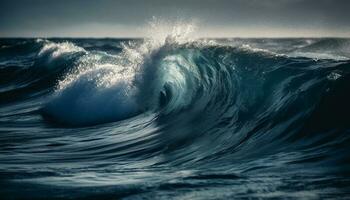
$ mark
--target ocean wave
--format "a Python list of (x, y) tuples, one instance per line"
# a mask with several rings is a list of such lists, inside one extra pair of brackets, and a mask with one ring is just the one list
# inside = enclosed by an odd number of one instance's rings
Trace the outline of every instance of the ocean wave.
[(43, 46), (41, 50), (39, 51), (38, 56), (42, 56), (49, 55), (52, 60), (61, 56), (64, 56), (71, 53), (81, 52), (85, 52), (85, 50), (84, 49), (73, 44), (69, 42), (56, 43), (47, 41), (45, 41)]
[[(184, 191), (202, 198), (208, 197), (207, 190), (215, 198), (226, 198), (225, 194), (262, 198), (266, 197), (265, 191), (275, 197), (285, 196), (287, 192), (297, 192), (290, 197), (299, 197), (305, 194), (309, 197), (331, 198), (346, 194), (349, 180), (349, 107), (350, 65), (349, 60), (330, 56), (315, 60), (318, 55), (292, 54), (301, 51), (328, 54), (328, 50), (306, 50), (308, 46), (327, 39), (246, 39), (238, 41), (223, 39), (194, 39), (190, 36), (191, 26), (181, 26), (167, 31), (160, 31), (152, 37), (141, 40), (97, 39), (65, 39), (0, 41), (10, 47), (1, 50), (0, 85), (0, 142), (0, 176), (6, 183), (0, 193), (7, 197), (7, 191), (21, 190), (24, 185), (29, 186), (25, 189), (39, 198), (121, 197), (153, 198), (155, 194), (167, 198), (183, 198), (178, 191)], [(78, 190), (80, 194), (72, 192), (72, 196), (65, 196), (67, 191)], [(52, 191), (49, 195), (41, 191)], [(338, 56), (342, 53), (332, 53)]]
[[(126, 119), (141, 113), (150, 111), (158, 113), (160, 117), (183, 110), (193, 110), (197, 113), (213, 109), (228, 109), (228, 105), (234, 105), (236, 101), (244, 101), (236, 94), (242, 78), (251, 70), (256, 73), (264, 67), (271, 68), (294, 63), (296, 58), (300, 65), (317, 65), (315, 56), (310, 56), (312, 60), (307, 59), (309, 54), (296, 55), (291, 53), (288, 55), (276, 53), (266, 49), (256, 48), (249, 45), (232, 46), (219, 44), (213, 41), (186, 39), (187, 32), (180, 36), (176, 30), (173, 35), (159, 36), (156, 40), (151, 38), (139, 43), (123, 43), (121, 54), (113, 55), (98, 51), (92, 51), (84, 56), (80, 56), (74, 67), (70, 71), (58, 84), (57, 89), (50, 101), (43, 109), (46, 117), (48, 116), (52, 120), (76, 126), (83, 126), (115, 121)], [(60, 55), (85, 51), (81, 48), (70, 44), (60, 44), (45, 45), (42, 51), (53, 50)], [(213, 103), (222, 102), (222, 108), (214, 108)], [(322, 57), (326, 59), (343, 60), (338, 57)], [(218, 97), (227, 99), (226, 103), (219, 101)], [(259, 74), (262, 79), (266, 74)]]

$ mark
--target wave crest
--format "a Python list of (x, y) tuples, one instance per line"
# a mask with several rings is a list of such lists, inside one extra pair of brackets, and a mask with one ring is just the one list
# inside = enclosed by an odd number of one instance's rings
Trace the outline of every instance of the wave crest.
[(58, 43), (52, 42), (45, 40), (38, 40), (38, 42), (42, 42), (44, 43), (43, 46), (40, 51), (39, 50), (38, 56), (47, 56), (51, 59), (55, 59), (61, 57), (67, 56), (69, 54), (80, 52), (87, 52), (82, 48), (77, 46), (70, 42), (66, 42)]

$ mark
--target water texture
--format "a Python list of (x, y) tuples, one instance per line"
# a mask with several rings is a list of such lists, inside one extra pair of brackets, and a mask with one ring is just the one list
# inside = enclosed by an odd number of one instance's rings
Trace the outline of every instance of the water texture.
[(176, 33), (162, 38), (122, 39), (0, 39), (0, 195), (5, 199), (211, 199), (277, 199), (346, 199), (350, 194), (350, 40), (337, 38), (263, 39), (188, 39)]

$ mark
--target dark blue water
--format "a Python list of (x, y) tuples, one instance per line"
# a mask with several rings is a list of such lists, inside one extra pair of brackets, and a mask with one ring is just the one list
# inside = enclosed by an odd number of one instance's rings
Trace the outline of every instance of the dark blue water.
[(237, 199), (348, 199), (350, 194), (350, 39), (315, 39), (240, 39), (182, 40), (168, 36), (165, 40), (135, 39), (0, 39), (0, 199)]

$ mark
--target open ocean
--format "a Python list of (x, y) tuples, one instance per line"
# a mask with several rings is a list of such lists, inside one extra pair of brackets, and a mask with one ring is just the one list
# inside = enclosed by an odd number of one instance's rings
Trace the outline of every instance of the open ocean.
[(350, 39), (340, 38), (248, 39), (203, 39), (191, 40), (173, 36), (168, 36), (162, 40), (142, 39), (38, 39), (0, 39), (0, 199), (228, 199), (350, 199)]

